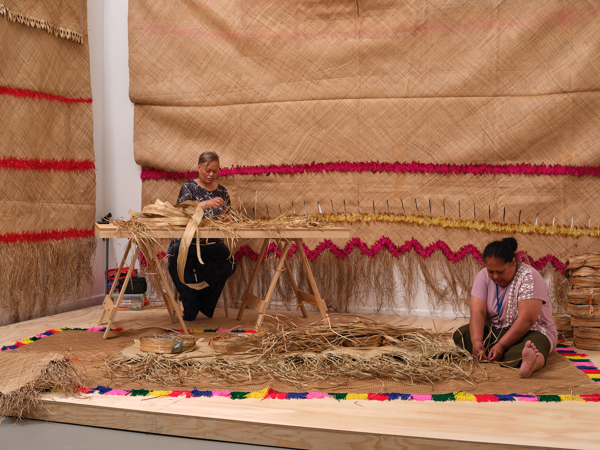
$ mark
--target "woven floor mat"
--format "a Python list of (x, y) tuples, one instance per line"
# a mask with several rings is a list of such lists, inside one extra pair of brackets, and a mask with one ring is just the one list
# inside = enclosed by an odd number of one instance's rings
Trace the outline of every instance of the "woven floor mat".
[[(209, 379), (204, 382), (170, 382), (163, 384), (108, 378), (104, 358), (117, 353), (134, 344), (134, 340), (146, 335), (155, 334), (165, 334), (162, 328), (147, 328), (119, 332), (111, 332), (109, 340), (103, 340), (101, 332), (73, 331), (65, 331), (32, 343), (10, 353), (12, 354), (27, 353), (61, 353), (67, 356), (76, 358), (75, 366), (86, 387), (109, 386), (113, 389), (141, 389), (154, 390), (167, 389), (188, 390), (194, 389), (205, 390), (254, 391), (269, 387), (281, 392), (303, 392), (307, 390), (326, 392), (398, 392), (416, 394), (442, 394), (461, 391), (479, 395), (492, 394), (508, 395), (512, 393), (538, 395), (582, 395), (600, 393), (600, 386), (592, 381), (586, 374), (579, 370), (567, 359), (554, 352), (549, 357), (546, 367), (528, 379), (520, 379), (516, 370), (503, 368), (495, 364), (485, 364), (483, 367), (488, 377), (481, 369), (476, 373), (477, 384), (456, 380), (434, 384), (407, 384), (384, 380), (359, 381), (348, 379), (331, 380), (330, 385), (298, 386), (269, 379), (253, 380), (252, 382), (227, 385), (211, 383)], [(216, 333), (201, 333), (194, 335), (207, 341)], [(0, 368), (1, 379), (6, 369)]]

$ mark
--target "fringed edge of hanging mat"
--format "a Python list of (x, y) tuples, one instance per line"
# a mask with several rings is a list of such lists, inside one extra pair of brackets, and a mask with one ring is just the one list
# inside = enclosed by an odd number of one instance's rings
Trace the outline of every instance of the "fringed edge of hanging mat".
[(11, 10), (4, 5), (0, 3), (0, 16), (4, 16), (8, 20), (14, 23), (18, 23), (27, 26), (44, 30), (57, 37), (83, 44), (84, 38), (80, 32), (66, 28), (52, 25), (46, 20), (38, 18), (22, 13)]
[[(95, 237), (62, 237), (58, 231), (55, 236), (51, 232), (49, 240), (37, 241), (26, 241), (10, 243), (0, 243), (0, 287), (0, 314), (10, 319), (12, 323), (58, 313), (65, 302), (72, 301), (77, 306), (91, 295), (93, 284), (92, 262), (95, 254), (97, 242)], [(32, 276), (32, 274), (43, 274), (43, 276)]]
[(14, 417), (20, 421), (32, 417), (36, 411), (44, 407), (43, 403), (42, 394), (46, 392), (61, 393), (68, 395), (77, 395), (81, 390), (81, 381), (70, 360), (66, 358), (61, 360), (52, 361), (44, 368), (36, 379), (13, 391), (8, 393), (0, 393), (0, 421), (5, 417)]

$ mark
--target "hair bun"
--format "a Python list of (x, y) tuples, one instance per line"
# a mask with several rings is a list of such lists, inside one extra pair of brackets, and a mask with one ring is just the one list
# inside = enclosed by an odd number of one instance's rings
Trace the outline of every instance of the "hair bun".
[(518, 246), (517, 240), (516, 239), (512, 237), (510, 237), (502, 239), (502, 242), (508, 245), (514, 253), (517, 250)]

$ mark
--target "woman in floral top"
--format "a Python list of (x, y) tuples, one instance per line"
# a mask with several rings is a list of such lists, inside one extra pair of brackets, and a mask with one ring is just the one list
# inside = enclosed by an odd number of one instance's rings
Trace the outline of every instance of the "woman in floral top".
[(454, 334), (455, 343), (469, 351), (480, 360), (498, 361), (503, 365), (511, 367), (519, 367), (519, 374), (523, 377), (527, 377), (544, 366), (549, 353), (555, 349), (557, 342), (557, 330), (553, 320), (548, 287), (540, 274), (531, 266), (517, 260), (516, 252), (518, 244), (514, 238), (506, 238), (501, 241), (494, 241), (485, 248), (483, 256), (486, 267), (479, 272), (472, 288), (470, 305), (471, 315), (469, 324), (459, 328)]
[[(177, 272), (177, 258), (179, 253), (180, 239), (173, 239), (169, 247), (169, 271), (179, 293), (184, 309), (184, 321), (194, 321), (200, 312), (212, 319), (216, 305), (227, 280), (235, 271), (236, 265), (228, 248), (221, 239), (202, 240), (200, 244), (203, 264), (199, 263), (195, 249), (190, 248), (184, 272), (184, 283), (196, 283), (204, 281), (208, 283), (208, 287), (200, 290), (193, 289), (180, 282)], [(177, 201), (179, 203), (188, 200), (194, 200), (199, 202), (199, 206), (203, 208), (205, 217), (221, 215), (230, 205), (229, 194), (223, 186), (216, 182), (219, 168), (219, 158), (217, 154), (212, 152), (205, 152), (200, 155), (198, 163), (198, 178), (188, 181), (182, 185)], [(199, 245), (194, 238), (191, 246)]]

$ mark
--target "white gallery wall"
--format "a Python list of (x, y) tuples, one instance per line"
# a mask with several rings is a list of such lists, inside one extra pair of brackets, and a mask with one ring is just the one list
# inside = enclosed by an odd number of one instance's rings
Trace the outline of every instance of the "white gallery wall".
[[(134, 107), (129, 98), (128, 39), (128, 0), (88, 0), (88, 24), (90, 49), (94, 123), (94, 142), (96, 155), (97, 195), (96, 220), (100, 220), (102, 216), (109, 212), (115, 217), (128, 217), (128, 209), (141, 210), (141, 168), (135, 163), (133, 155), (133, 141)], [(104, 295), (104, 282), (106, 243), (99, 239), (94, 271), (96, 279), (92, 299), (87, 303), (96, 304), (101, 303)], [(115, 240), (109, 240), (109, 268), (117, 267), (126, 241), (122, 239), (115, 244)], [(431, 315), (427, 305), (424, 289), (420, 289), (417, 295), (416, 310), (411, 313), (421, 316)], [(374, 312), (372, 307), (367, 305), (353, 312), (365, 314)], [(455, 317), (451, 309), (437, 314), (446, 317)], [(395, 313), (401, 314), (407, 312), (399, 308)], [(393, 311), (382, 311), (382, 313), (394, 313)]]

